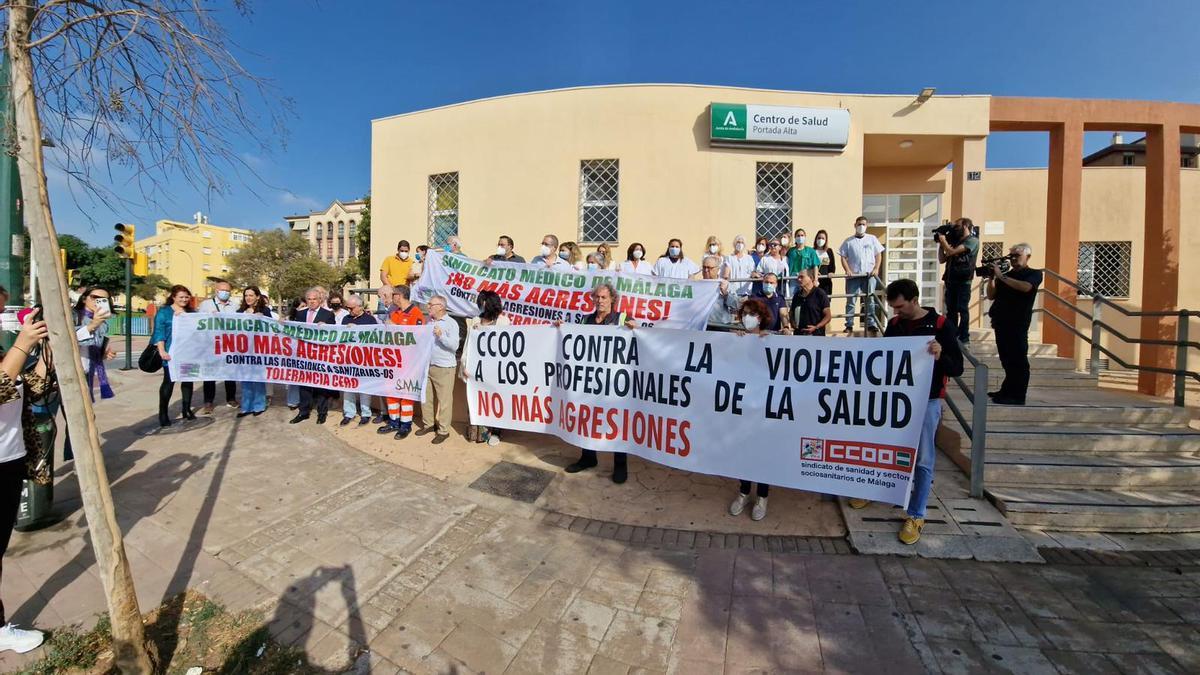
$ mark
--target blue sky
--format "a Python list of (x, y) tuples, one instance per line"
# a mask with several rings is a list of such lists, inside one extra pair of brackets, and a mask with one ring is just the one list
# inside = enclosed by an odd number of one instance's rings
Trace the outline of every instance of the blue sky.
[[(258, 228), (282, 226), (282, 216), (365, 194), (370, 182), (370, 119), (499, 94), (573, 86), (637, 82), (678, 82), (835, 92), (914, 93), (927, 84), (945, 93), (1149, 99), (1200, 102), (1200, 70), (1196, 69), (1200, 2), (1186, 0), (1139, 3), (1096, 0), (984, 3), (955, 1), (737, 2), (626, 0), (549, 2), (286, 0), (261, 0), (250, 17), (219, 9), (247, 67), (270, 80), (296, 102), (296, 116), (289, 121), (286, 150), (261, 156), (247, 142), (245, 159), (259, 170), (265, 184), (206, 199), (175, 179), (161, 209), (146, 207), (118, 215), (96, 205), (76, 206), (59, 185), (51, 193), (58, 229), (98, 243), (110, 241), (112, 221), (137, 222), (140, 237), (151, 231), (156, 218), (186, 219), (203, 209), (214, 224)], [(1045, 137), (1039, 134), (1003, 134), (990, 137), (990, 166), (1045, 165)], [(1089, 134), (1085, 152), (1107, 144), (1107, 134)]]

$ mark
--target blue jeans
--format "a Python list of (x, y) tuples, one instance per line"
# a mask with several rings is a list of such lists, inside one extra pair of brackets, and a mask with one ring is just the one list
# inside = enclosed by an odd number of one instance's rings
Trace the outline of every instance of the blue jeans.
[(920, 435), (918, 450), (907, 514), (914, 518), (925, 518), (927, 504), (933, 479), (936, 456), (935, 436), (943, 413), (941, 398), (929, 400)]
[(854, 325), (854, 315), (858, 294), (867, 294), (865, 303), (867, 315), (864, 324), (869, 328), (877, 327), (875, 316), (876, 308), (876, 299), (874, 295), (876, 288), (876, 279), (873, 275), (869, 277), (846, 278), (846, 292), (848, 296), (846, 304), (846, 326), (848, 330), (852, 330)]
[(296, 385), (287, 385), (286, 390), (286, 402), (288, 407), (295, 408), (299, 406), (300, 402), (300, 387)]
[(266, 395), (267, 383), (259, 382), (248, 382), (242, 382), (242, 396), (240, 408), (241, 412), (245, 412), (249, 413), (265, 411), (267, 406)]
[(371, 407), (371, 395), (347, 391), (343, 393), (343, 413), (345, 417), (353, 417), (360, 414), (363, 418), (370, 418), (372, 414)]

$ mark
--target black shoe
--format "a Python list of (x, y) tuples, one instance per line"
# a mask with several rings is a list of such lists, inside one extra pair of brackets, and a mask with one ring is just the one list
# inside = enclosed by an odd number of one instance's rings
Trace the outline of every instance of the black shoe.
[(438, 445), (445, 442), (450, 436), (450, 434), (437, 434), (430, 444)]
[(377, 433), (383, 435), (381, 434), (395, 433), (399, 428), (399, 424), (389, 421), (377, 429)]
[(384, 423), (389, 421), (389, 419), (386, 415), (381, 413), (375, 416), (371, 421), (377, 424)]
[(266, 411), (256, 411), (251, 414), (254, 416), (260, 416), (264, 412)]
[(297, 424), (310, 418), (308, 414), (298, 414), (292, 418), (289, 422), (291, 424)]
[(339, 426), (347, 426), (353, 421), (353, 417), (344, 416), (342, 420), (339, 422)]
[(1001, 405), (1024, 406), (1025, 402), (1024, 400), (1006, 396), (997, 396), (992, 399), (993, 404)]
[(427, 435), (435, 432), (435, 428), (432, 426), (427, 426), (415, 432), (415, 435), (419, 437)]
[(168, 417), (164, 417), (160, 416), (159, 421), (161, 427), (168, 427), (172, 425), (172, 421)]
[(998, 396), (1002, 396), (1002, 392), (998, 390), (991, 392), (987, 392), (987, 396), (994, 399), (994, 398)]
[(402, 440), (408, 437), (412, 432), (411, 426), (405, 427), (406, 426), (397, 427), (394, 436), (394, 440)]
[(624, 466), (615, 466), (612, 476), (612, 481), (617, 484), (622, 484), (626, 482), (627, 478), (627, 468)]
[(317, 424), (323, 424), (325, 423), (327, 419), (326, 415), (322, 414), (319, 414), (317, 418)]
[(252, 413), (248, 411), (241, 411), (236, 414), (237, 419), (238, 418), (243, 418), (243, 417), (251, 415)]
[(573, 474), (576, 473), (593, 468), (597, 465), (597, 460), (588, 461), (580, 460), (564, 468), (565, 472)]
[(364, 426), (370, 423), (371, 419), (368, 417), (362, 417), (359, 421), (358, 426)]
[(187, 409), (182, 411), (182, 417), (186, 420), (196, 420), (196, 415), (193, 409)]
[(298, 406), (289, 405), (288, 408), (288, 409), (293, 411), (298, 410)]

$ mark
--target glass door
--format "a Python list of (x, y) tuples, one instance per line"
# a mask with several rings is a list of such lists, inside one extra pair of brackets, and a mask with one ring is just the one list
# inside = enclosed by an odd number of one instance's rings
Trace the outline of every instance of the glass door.
[(869, 231), (877, 236), (886, 248), (881, 268), (881, 275), (885, 284), (898, 279), (907, 278), (918, 282), (922, 305), (942, 309), (942, 295), (940, 291), (940, 277), (936, 243), (932, 237), (932, 231), (941, 221), (939, 194), (912, 194), (908, 195), (864, 195), (864, 212), (872, 222)]

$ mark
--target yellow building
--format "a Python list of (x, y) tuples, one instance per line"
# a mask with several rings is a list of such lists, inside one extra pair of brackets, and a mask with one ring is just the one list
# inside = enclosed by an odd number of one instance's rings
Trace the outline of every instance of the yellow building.
[(212, 293), (213, 281), (229, 274), (228, 257), (251, 240), (252, 230), (211, 225), (203, 214), (197, 213), (192, 223), (167, 220), (156, 221), (156, 235), (135, 241), (136, 252), (147, 256), (149, 273), (162, 275), (172, 283), (186, 285), (194, 295), (205, 297)]

